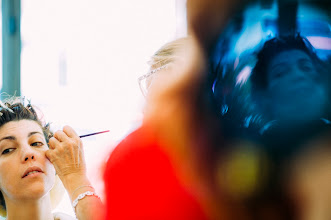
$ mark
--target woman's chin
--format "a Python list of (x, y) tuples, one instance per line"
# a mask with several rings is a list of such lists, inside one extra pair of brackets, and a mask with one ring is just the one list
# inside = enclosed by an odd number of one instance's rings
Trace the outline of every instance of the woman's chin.
[(22, 189), (19, 193), (18, 191), (17, 193), (21, 199), (34, 200), (34, 199), (37, 200), (42, 198), (49, 193), (53, 185), (49, 184), (46, 184), (42, 182), (36, 182), (32, 184), (29, 184), (26, 188), (25, 186), (24, 192)]

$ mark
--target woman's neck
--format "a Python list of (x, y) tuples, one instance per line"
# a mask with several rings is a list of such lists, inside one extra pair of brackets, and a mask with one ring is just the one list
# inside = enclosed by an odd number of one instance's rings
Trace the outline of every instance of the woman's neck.
[(38, 220), (53, 220), (52, 208), (49, 194), (38, 200), (29, 200), (21, 201), (6, 200), (7, 220), (31, 219)]

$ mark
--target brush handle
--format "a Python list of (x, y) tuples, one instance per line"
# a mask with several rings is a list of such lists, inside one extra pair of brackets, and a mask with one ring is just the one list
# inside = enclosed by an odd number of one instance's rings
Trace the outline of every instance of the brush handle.
[(105, 131), (97, 132), (83, 135), (79, 136), (81, 138), (90, 136), (104, 133), (109, 132), (109, 130), (107, 130)]

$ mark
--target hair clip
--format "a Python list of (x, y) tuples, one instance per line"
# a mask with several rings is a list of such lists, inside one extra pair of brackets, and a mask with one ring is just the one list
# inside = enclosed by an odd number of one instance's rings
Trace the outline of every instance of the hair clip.
[(4, 109), (5, 109), (10, 112), (13, 113), (15, 112), (7, 106), (1, 101), (0, 102), (0, 106)]

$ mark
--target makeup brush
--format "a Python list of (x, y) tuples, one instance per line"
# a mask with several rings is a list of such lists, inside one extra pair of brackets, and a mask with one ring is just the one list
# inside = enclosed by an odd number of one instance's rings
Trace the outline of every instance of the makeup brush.
[(108, 130), (104, 130), (106, 131), (103, 131), (92, 133), (79, 136), (81, 138), (82, 138), (95, 135), (105, 133), (110, 131)]

